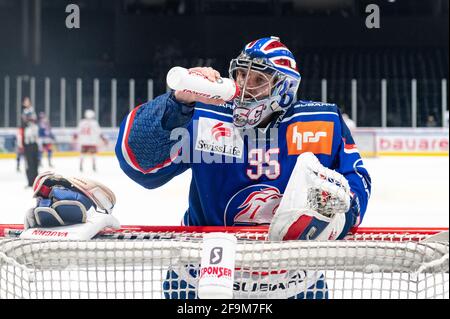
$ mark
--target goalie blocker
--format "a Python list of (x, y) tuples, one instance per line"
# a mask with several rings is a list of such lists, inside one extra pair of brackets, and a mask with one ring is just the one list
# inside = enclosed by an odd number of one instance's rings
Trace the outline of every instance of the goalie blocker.
[(269, 239), (273, 241), (292, 240), (331, 240), (343, 238), (357, 222), (360, 210), (357, 198), (351, 191), (349, 184), (345, 177), (336, 171), (326, 168), (320, 163), (313, 153), (307, 152), (299, 156), (284, 193), (283, 198), (271, 222), (269, 230)]

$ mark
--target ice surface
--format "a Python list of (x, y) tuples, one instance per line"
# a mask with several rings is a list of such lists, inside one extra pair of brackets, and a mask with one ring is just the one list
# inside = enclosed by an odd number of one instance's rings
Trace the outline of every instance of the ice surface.
[[(371, 227), (449, 227), (449, 157), (382, 157), (363, 159), (372, 177), (373, 191), (362, 226)], [(109, 186), (116, 194), (117, 202), (114, 213), (123, 225), (179, 225), (182, 217), (188, 205), (188, 192), (191, 175), (189, 171), (175, 178), (161, 188), (154, 190), (148, 190), (131, 181), (120, 169), (116, 157), (97, 157), (98, 172), (92, 172), (89, 161), (86, 162), (84, 175), (102, 182)], [(23, 164), (20, 172), (16, 172), (15, 159), (1, 159), (0, 164), (0, 224), (13, 223), (22, 223), (25, 211), (33, 205), (31, 188), (25, 189), (26, 181)], [(67, 175), (78, 175), (78, 157), (56, 157), (54, 163), (56, 172)], [(40, 168), (41, 172), (48, 169), (44, 160), (44, 167)]]

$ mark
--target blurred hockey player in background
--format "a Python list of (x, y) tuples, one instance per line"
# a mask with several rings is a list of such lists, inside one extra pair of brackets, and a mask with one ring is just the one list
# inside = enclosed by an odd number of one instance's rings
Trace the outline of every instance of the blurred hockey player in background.
[(74, 138), (75, 143), (77, 143), (80, 150), (80, 161), (79, 168), (82, 173), (84, 166), (85, 158), (89, 156), (92, 160), (92, 167), (93, 171), (97, 171), (96, 162), (96, 156), (101, 140), (105, 145), (109, 142), (107, 140), (103, 135), (99, 124), (96, 119), (96, 115), (93, 110), (87, 109), (84, 114), (84, 118), (79, 122)]
[(21, 124), (19, 132), (19, 145), (18, 143), (19, 149), (23, 146), (24, 157), (25, 155), (26, 170), (26, 174), (28, 183), (27, 186), (31, 188), (35, 179), (38, 174), (39, 154), (38, 140), (39, 136), (39, 131), (37, 123), (37, 117), (29, 97), (24, 97), (22, 105)]
[[(342, 239), (351, 228), (359, 225), (366, 210), (371, 188), (370, 178), (339, 108), (335, 104), (307, 101), (295, 101), (301, 78), (293, 54), (277, 37), (267, 37), (250, 42), (230, 64), (229, 77), (235, 80), (240, 92), (232, 101), (224, 101), (186, 90), (177, 90), (162, 95), (132, 110), (122, 123), (116, 147), (116, 153), (122, 169), (134, 181), (147, 188), (159, 187), (187, 169), (192, 169), (192, 181), (189, 196), (189, 206), (181, 223), (187, 226), (209, 226), (270, 225), (268, 237), (272, 240), (293, 240), (302, 239), (317, 240)], [(241, 278), (234, 286), (235, 297), (298, 298), (327, 298), (327, 289), (323, 274), (298, 270), (289, 270), (282, 273), (265, 275), (242, 272), (234, 278)], [(196, 268), (169, 271), (164, 287), (166, 298), (196, 298), (195, 288)], [(199, 67), (188, 70), (199, 74), (213, 82), (219, 80), (220, 73), (212, 68)], [(184, 128), (190, 133), (181, 142), (170, 138), (171, 130)], [(215, 154), (215, 161), (195, 161)]]
[(22, 140), (22, 130), (20, 127), (17, 131), (16, 136), (16, 171), (19, 172), (20, 172), (20, 166), (24, 153), (23, 145)]
[(52, 160), (53, 145), (55, 142), (55, 137), (52, 131), (50, 123), (47, 117), (44, 112), (40, 112), (39, 115), (39, 165), (42, 166), (43, 153), (47, 153), (48, 166), (53, 169)]

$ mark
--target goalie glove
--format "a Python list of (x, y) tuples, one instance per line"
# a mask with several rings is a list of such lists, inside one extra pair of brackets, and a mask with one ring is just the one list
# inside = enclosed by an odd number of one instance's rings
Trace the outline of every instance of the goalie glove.
[[(112, 191), (104, 185), (95, 181), (84, 178), (74, 177), (64, 177), (51, 172), (47, 172), (38, 176), (35, 180), (33, 187), (34, 193), (33, 197), (37, 199), (36, 207), (29, 209), (25, 217), (24, 225), (26, 230), (21, 234), (21, 238), (32, 239), (40, 238), (75, 239), (90, 239), (105, 227), (119, 228), (120, 224), (111, 214), (116, 200)], [(59, 233), (59, 236), (53, 237), (47, 237), (52, 233)]]
[(80, 177), (64, 177), (51, 172), (45, 172), (36, 177), (33, 186), (33, 190), (34, 192), (33, 197), (48, 197), (51, 191), (54, 186), (60, 186), (74, 190), (88, 197), (96, 206), (97, 210), (105, 212), (110, 214), (115, 204), (116, 200), (114, 193), (106, 186), (96, 181)]
[(288, 183), (281, 202), (271, 222), (269, 230), (269, 240), (275, 241), (288, 240), (331, 240), (344, 237), (350, 227), (356, 224), (359, 213), (359, 207), (357, 198), (350, 190), (349, 184), (345, 177), (337, 172), (324, 167), (314, 155), (308, 152), (300, 155)]

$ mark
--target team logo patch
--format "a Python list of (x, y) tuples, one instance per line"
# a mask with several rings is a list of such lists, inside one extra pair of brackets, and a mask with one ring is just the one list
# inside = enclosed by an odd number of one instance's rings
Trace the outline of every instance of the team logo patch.
[(198, 122), (197, 130), (198, 129), (195, 149), (199, 151), (209, 152), (222, 155), (235, 157), (236, 158), (242, 158), (243, 152), (243, 141), (240, 135), (236, 132), (232, 123), (201, 117)]
[(313, 121), (311, 122), (298, 122), (289, 125), (286, 133), (286, 137), (289, 155), (298, 155), (307, 152), (311, 152), (315, 154), (320, 154), (331, 155), (332, 149), (334, 122), (318, 121)]
[(225, 225), (255, 225), (270, 224), (271, 221), (278, 207), (283, 196), (277, 187), (263, 184), (258, 184), (247, 187), (241, 190), (230, 199), (225, 209)]

